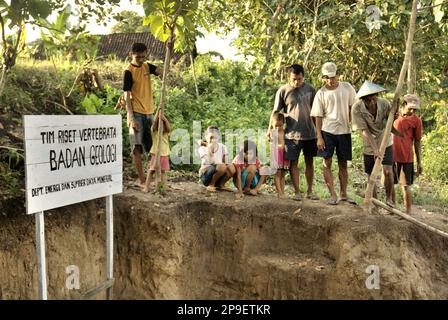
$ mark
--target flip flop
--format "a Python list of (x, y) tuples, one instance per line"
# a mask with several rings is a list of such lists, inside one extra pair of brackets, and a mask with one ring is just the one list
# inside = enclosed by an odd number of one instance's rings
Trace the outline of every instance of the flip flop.
[(232, 189), (228, 187), (224, 187), (226, 186), (221, 187), (217, 186), (216, 189), (219, 191), (233, 192), (233, 189)]
[(338, 200), (336, 199), (329, 199), (327, 202), (328, 205), (338, 205)]
[(340, 198), (340, 201), (348, 202), (348, 203), (356, 205), (357, 204), (356, 201), (350, 198), (346, 197), (342, 198)]
[(296, 201), (301, 201), (302, 199), (302, 197), (300, 193), (297, 193), (291, 198)]
[(306, 198), (312, 200), (319, 200), (321, 199), (317, 196), (313, 194), (310, 194), (306, 195)]

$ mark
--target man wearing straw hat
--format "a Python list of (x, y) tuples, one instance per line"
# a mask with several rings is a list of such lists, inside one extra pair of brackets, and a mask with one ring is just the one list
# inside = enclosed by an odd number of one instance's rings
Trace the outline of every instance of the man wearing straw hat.
[[(357, 100), (353, 106), (351, 111), (352, 115), (352, 129), (357, 130), (361, 133), (363, 144), (364, 171), (370, 176), (377, 158), (382, 159), (383, 172), (386, 195), (386, 202), (389, 206), (394, 207), (393, 186), (394, 185), (393, 166), (393, 146), (391, 136), (388, 136), (386, 147), (384, 156), (379, 151), (391, 106), (388, 100), (378, 97), (378, 93), (386, 91), (386, 89), (378, 85), (366, 80), (359, 90), (356, 96)], [(374, 188), (373, 195), (376, 199), (376, 188)], [(396, 130), (392, 130), (392, 133), (399, 134)]]
[(420, 118), (415, 115), (415, 111), (420, 109), (420, 101), (417, 95), (413, 94), (408, 94), (404, 96), (404, 103), (400, 111), (400, 116), (394, 121), (394, 128), (403, 133), (403, 137), (394, 137), (394, 149), (393, 156), (395, 164), (396, 174), (398, 180), (403, 189), (404, 205), (408, 214), (411, 214), (412, 194), (410, 187), (413, 183), (414, 175), (414, 163), (413, 146), (415, 150), (417, 161), (417, 176), (422, 173), (421, 154), (422, 122)]

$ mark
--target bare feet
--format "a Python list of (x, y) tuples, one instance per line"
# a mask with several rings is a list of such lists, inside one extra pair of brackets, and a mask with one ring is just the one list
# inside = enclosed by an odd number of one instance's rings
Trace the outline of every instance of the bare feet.
[(235, 194), (236, 200), (243, 200), (241, 199), (245, 196), (244, 195), (243, 193), (239, 193), (239, 192)]
[(147, 193), (151, 191), (152, 189), (149, 187), (144, 186), (142, 189), (143, 192)]
[(234, 192), (232, 191), (234, 190), (228, 187), (222, 186), (221, 186), (217, 186), (216, 189), (220, 191)]
[(210, 185), (206, 187), (206, 190), (209, 192), (216, 192), (216, 187)]
[(256, 189), (252, 189), (249, 191), (250, 195), (257, 196), (258, 195), (258, 191)]
[(141, 182), (139, 179), (136, 179), (135, 181), (131, 183), (131, 186), (140, 187), (140, 188), (144, 188), (145, 186), (146, 181)]
[(284, 193), (282, 194), (278, 194), (278, 198), (281, 199), (287, 199), (288, 198)]
[(314, 200), (319, 200), (320, 198), (314, 194), (312, 193), (308, 193), (306, 196), (307, 199)]

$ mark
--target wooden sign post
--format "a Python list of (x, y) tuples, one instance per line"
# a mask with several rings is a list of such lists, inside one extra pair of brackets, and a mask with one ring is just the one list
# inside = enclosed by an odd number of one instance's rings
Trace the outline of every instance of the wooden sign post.
[(36, 220), (36, 245), (38, 269), (38, 287), (39, 299), (47, 300), (47, 286), (45, 244), (44, 215), (43, 211), (106, 196), (106, 267), (107, 281), (98, 287), (107, 290), (107, 298), (112, 299), (113, 269), (113, 205), (112, 194), (122, 193), (122, 122), (120, 115), (64, 116), (24, 116), (25, 155), (26, 169), (26, 202), (27, 214), (35, 214)]

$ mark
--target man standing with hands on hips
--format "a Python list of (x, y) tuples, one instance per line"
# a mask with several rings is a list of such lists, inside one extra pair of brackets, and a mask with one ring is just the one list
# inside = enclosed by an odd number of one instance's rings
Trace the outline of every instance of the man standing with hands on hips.
[(336, 150), (338, 160), (340, 189), (340, 201), (346, 201), (353, 204), (357, 204), (354, 200), (350, 199), (347, 194), (348, 176), (347, 161), (352, 161), (352, 145), (349, 124), (351, 120), (351, 107), (355, 101), (356, 92), (352, 85), (347, 82), (339, 82), (337, 68), (333, 62), (327, 62), (322, 67), (322, 74), (324, 82), (324, 86), (318, 90), (314, 99), (311, 114), (316, 119), (317, 141), (318, 155), (324, 158), (323, 168), (324, 178), (331, 196), (327, 203), (331, 205), (338, 205), (338, 198), (334, 186), (333, 177), (331, 168), (333, 155)]

